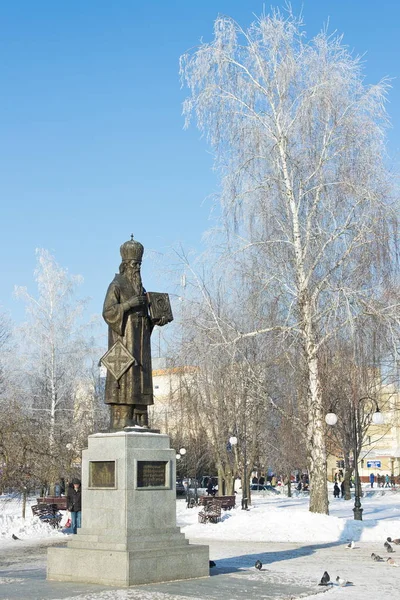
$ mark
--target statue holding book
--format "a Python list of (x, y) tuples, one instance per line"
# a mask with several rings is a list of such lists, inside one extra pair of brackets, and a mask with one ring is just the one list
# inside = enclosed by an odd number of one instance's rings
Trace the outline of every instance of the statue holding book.
[(107, 368), (105, 403), (110, 405), (111, 413), (111, 430), (120, 430), (126, 427), (138, 426), (148, 428), (148, 418), (147, 407), (153, 404), (153, 395), (150, 335), (155, 325), (162, 326), (173, 320), (168, 294), (146, 292), (142, 284), (140, 269), (144, 247), (131, 236), (131, 240), (124, 243), (120, 248), (122, 260), (119, 270), (107, 290), (103, 308), (103, 317), (109, 327), (108, 350), (101, 360), (102, 364)]

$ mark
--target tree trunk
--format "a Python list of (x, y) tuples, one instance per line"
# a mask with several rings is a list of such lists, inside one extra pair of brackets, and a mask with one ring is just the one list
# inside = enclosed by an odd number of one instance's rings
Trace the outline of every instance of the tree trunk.
[(289, 472), (287, 483), (288, 497), (292, 497), (291, 484), (291, 475)]
[(27, 492), (26, 487), (24, 487), (22, 495), (22, 518), (25, 519), (26, 514), (26, 510)]
[(351, 500), (351, 495), (350, 482), (352, 473), (352, 469), (350, 468), (349, 464), (347, 464), (345, 470), (344, 476), (344, 480), (345, 500)]
[(325, 424), (319, 373), (319, 365), (316, 353), (316, 344), (314, 339), (312, 321), (312, 308), (307, 298), (302, 305), (302, 310), (304, 322), (305, 344), (308, 373), (308, 432), (310, 491), (310, 498), (309, 511), (317, 513), (329, 514), (329, 506), (327, 484), (327, 463), (325, 441)]
[(217, 495), (220, 496), (224, 495), (225, 487), (225, 473), (221, 465), (220, 464), (217, 468), (218, 480), (218, 490)]

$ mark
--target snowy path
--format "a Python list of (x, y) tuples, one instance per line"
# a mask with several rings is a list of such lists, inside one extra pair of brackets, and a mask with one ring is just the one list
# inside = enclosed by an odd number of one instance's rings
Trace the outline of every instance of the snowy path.
[[(355, 550), (348, 550), (342, 543), (309, 545), (275, 543), (271, 544), (243, 542), (218, 545), (210, 541), (210, 556), (216, 561), (218, 569), (229, 563), (242, 567), (251, 567), (257, 558), (261, 560), (264, 570), (258, 572), (253, 568), (253, 579), (262, 579), (267, 587), (271, 576), (281, 576), (281, 581), (294, 577), (299, 582), (313, 586), (316, 591), (321, 590), (320, 594), (309, 596), (315, 600), (322, 598), (328, 599), (373, 600), (387, 596), (394, 599), (400, 597), (400, 568), (391, 567), (385, 561), (389, 555), (384, 553), (383, 543), (357, 543)], [(338, 575), (354, 584), (341, 588), (335, 584), (326, 588), (318, 587), (317, 585), (325, 569), (330, 575), (332, 581)], [(370, 556), (372, 552), (379, 554), (385, 562), (379, 563), (373, 561)], [(392, 556), (400, 561), (400, 546)], [(233, 563), (226, 559), (233, 557)]]
[[(386, 595), (397, 599), (400, 586), (400, 568), (389, 567), (386, 563), (374, 563), (370, 557), (371, 552), (377, 552), (386, 559), (377, 543), (361, 543), (353, 550), (347, 550), (343, 544), (299, 544), (251, 542), (226, 542), (207, 540), (210, 547), (210, 557), (217, 563), (209, 579), (176, 582), (123, 589), (112, 589), (99, 586), (50, 582), (45, 581), (46, 546), (56, 543), (52, 540), (44, 544), (35, 545), (31, 543), (7, 548), (0, 558), (0, 596), (5, 600), (135, 600), (195, 600), (205, 598), (209, 600), (270, 600), (286, 600), (297, 598), (319, 600), (340, 599), (359, 600), (374, 600)], [(325, 589), (317, 586), (324, 570), (328, 571), (332, 579), (339, 575), (353, 582), (352, 586), (341, 588), (335, 585)], [(254, 567), (256, 558), (263, 562), (263, 570), (257, 571)], [(400, 550), (392, 556), (400, 555)]]
[[(218, 564), (211, 571), (211, 577), (199, 580), (176, 582), (124, 589), (111, 589), (98, 586), (67, 583), (47, 582), (45, 578), (46, 558), (46, 546), (66, 542), (65, 536), (29, 517), (25, 521), (20, 518), (20, 505), (16, 502), (5, 501), (0, 503), (0, 599), (8, 600), (195, 600), (200, 597), (209, 600), (251, 600), (255, 599), (286, 600), (298, 598), (328, 599), (374, 600), (388, 594), (392, 598), (400, 597), (400, 568), (392, 567), (386, 563), (387, 556), (383, 544), (387, 536), (400, 537), (400, 493), (382, 490), (372, 493), (367, 491), (363, 499), (364, 518), (362, 522), (352, 519), (353, 502), (331, 501), (331, 516), (309, 514), (306, 498), (255, 497), (249, 512), (237, 509), (224, 513), (221, 524), (198, 524), (197, 509), (187, 509), (184, 501), (177, 501), (177, 523), (192, 543), (207, 543), (210, 547), (210, 558)], [(338, 574), (354, 584), (343, 588), (333, 585), (326, 589), (317, 586), (325, 569), (329, 572), (333, 583)], [(375, 563), (370, 557), (372, 551), (382, 556), (386, 562)], [(350, 550), (346, 549), (346, 541), (355, 540), (357, 548)], [(253, 565), (258, 558), (264, 564), (263, 570), (257, 571)], [(392, 556), (400, 563), (400, 545)], [(17, 542), (12, 539), (13, 533), (18, 538)]]

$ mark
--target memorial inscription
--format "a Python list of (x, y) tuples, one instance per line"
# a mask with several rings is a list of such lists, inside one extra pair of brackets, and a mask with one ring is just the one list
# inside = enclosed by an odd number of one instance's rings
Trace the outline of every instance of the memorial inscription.
[(89, 488), (115, 488), (115, 461), (89, 461)]
[(168, 487), (167, 480), (167, 468), (168, 461), (137, 461), (137, 488)]

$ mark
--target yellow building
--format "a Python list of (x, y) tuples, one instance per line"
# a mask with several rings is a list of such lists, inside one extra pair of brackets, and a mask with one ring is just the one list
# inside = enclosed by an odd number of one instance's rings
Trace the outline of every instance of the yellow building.
[[(375, 478), (379, 475), (393, 475), (397, 478), (400, 474), (400, 396), (393, 386), (386, 386), (381, 389), (379, 404), (380, 409), (384, 418), (384, 423), (380, 425), (371, 424), (367, 429), (358, 459), (358, 463), (359, 473), (361, 481), (368, 482), (371, 473), (375, 474)], [(335, 474), (339, 469), (337, 463), (344, 457), (330, 455), (328, 458), (328, 479), (332, 480)]]

